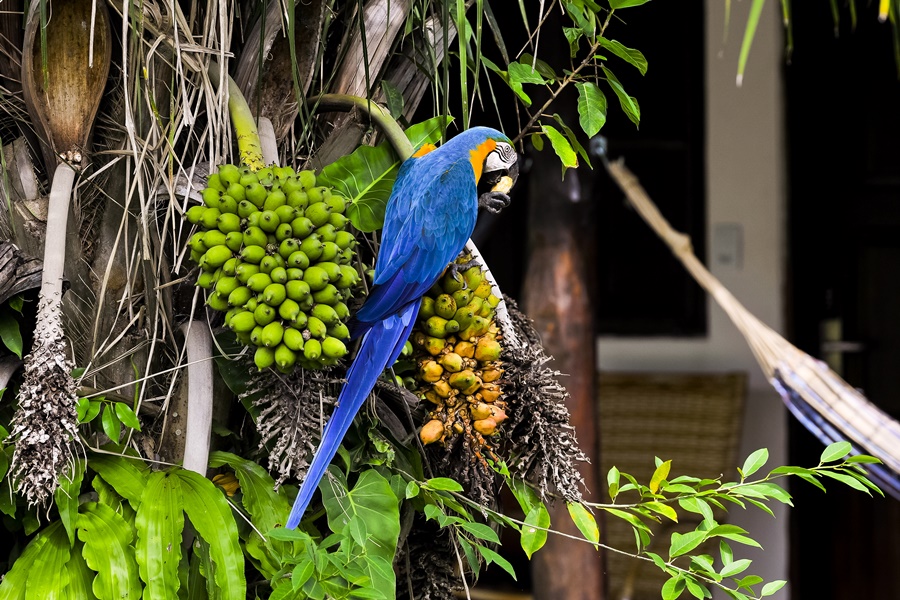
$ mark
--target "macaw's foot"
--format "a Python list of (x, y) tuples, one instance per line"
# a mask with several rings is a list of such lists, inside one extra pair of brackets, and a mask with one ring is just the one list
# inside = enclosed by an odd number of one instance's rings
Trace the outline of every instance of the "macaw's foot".
[(474, 259), (463, 263), (452, 262), (447, 268), (446, 273), (449, 273), (453, 279), (463, 284), (462, 289), (468, 289), (466, 279), (460, 274), (463, 272), (474, 266), (480, 266), (479, 262)]
[(478, 203), (479, 207), (484, 208), (490, 212), (496, 214), (509, 205), (510, 199), (508, 195), (502, 192), (494, 191), (490, 191), (482, 194), (479, 198)]

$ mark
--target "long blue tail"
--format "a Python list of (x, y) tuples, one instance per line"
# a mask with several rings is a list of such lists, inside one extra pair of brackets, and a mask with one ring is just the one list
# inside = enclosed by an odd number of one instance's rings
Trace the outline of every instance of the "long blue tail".
[(357, 356), (347, 372), (347, 382), (341, 390), (335, 411), (324, 429), (321, 441), (293, 506), (286, 526), (292, 529), (297, 527), (319, 483), (358, 411), (383, 371), (396, 360), (409, 336), (418, 312), (419, 302), (415, 301), (406, 305), (400, 312), (374, 324), (364, 336)]

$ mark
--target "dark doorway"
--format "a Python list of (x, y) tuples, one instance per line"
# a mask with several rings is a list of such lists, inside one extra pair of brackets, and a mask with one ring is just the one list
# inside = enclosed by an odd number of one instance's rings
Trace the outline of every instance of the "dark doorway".
[[(900, 418), (900, 83), (894, 62), (890, 23), (877, 23), (875, 3), (861, 4), (856, 30), (852, 31), (849, 14), (842, 12), (838, 38), (829, 8), (819, 3), (794, 3), (795, 52), (786, 72), (790, 191), (789, 213), (791, 334), (797, 344), (812, 355), (829, 361), (852, 385), (862, 388), (867, 397), (895, 418)], [(855, 598), (900, 599), (900, 501), (872, 498), (833, 484), (826, 495), (801, 482), (791, 485), (797, 509), (791, 513), (791, 584), (794, 599), (832, 600)], [(793, 420), (790, 430), (790, 463), (805, 466), (817, 463), (822, 445)]]

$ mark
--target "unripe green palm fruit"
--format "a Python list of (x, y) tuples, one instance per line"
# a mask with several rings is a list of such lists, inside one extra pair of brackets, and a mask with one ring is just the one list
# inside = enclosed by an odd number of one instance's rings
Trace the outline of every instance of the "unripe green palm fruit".
[(339, 302), (335, 304), (334, 303), (333, 307), (338, 316), (339, 319), (343, 321), (349, 318), (350, 312), (348, 306), (343, 302)]
[(479, 311), (477, 316), (488, 319), (492, 317), (494, 313), (493, 307), (486, 301), (482, 303), (482, 307)]
[(275, 307), (279, 306), (286, 298), (286, 289), (284, 285), (279, 283), (272, 283), (266, 287), (263, 293), (263, 301), (270, 306)]
[(310, 196), (310, 203), (320, 202), (324, 202), (330, 198), (332, 194), (330, 189), (326, 187), (322, 186), (318, 186), (307, 191)]
[(201, 253), (205, 253), (208, 248), (203, 241), (205, 232), (196, 232), (190, 237), (188, 244), (192, 250)]
[(341, 230), (344, 229), (349, 221), (347, 217), (340, 213), (332, 212), (328, 222), (330, 224), (337, 230)]
[(279, 244), (287, 239), (291, 239), (293, 235), (291, 226), (287, 223), (281, 223), (276, 229), (274, 235), (276, 240)]
[(260, 264), (263, 259), (266, 258), (266, 252), (264, 247), (255, 245), (245, 245), (240, 252), (240, 257), (242, 261), (256, 265)]
[(207, 305), (211, 308), (215, 310), (224, 312), (228, 310), (229, 308), (226, 297), (224, 297), (216, 292), (213, 292), (208, 296), (207, 301)]
[(252, 312), (258, 308), (259, 303), (255, 297), (251, 296), (244, 305), (245, 310)]
[(484, 300), (476, 296), (471, 299), (467, 306), (469, 308), (473, 311), (473, 313), (477, 315), (481, 310), (484, 303)]
[(204, 258), (207, 264), (215, 268), (219, 268), (228, 260), (232, 257), (232, 252), (225, 244), (217, 246), (211, 248), (205, 253)]
[(342, 251), (338, 258), (338, 263), (344, 265), (348, 265), (353, 263), (354, 255), (354, 251), (350, 248)]
[(302, 191), (303, 189), (302, 184), (297, 177), (293, 172), (291, 175), (286, 178), (282, 184), (282, 190), (285, 194), (289, 194), (295, 191)]
[(253, 330), (253, 328), (257, 326), (252, 312), (246, 311), (241, 311), (233, 316), (229, 324), (231, 329), (236, 332), (249, 332)]
[(215, 282), (215, 277), (214, 273), (210, 272), (203, 272), (198, 276), (196, 284), (199, 287), (205, 289), (211, 289)]
[(318, 291), (324, 289), (329, 284), (330, 278), (326, 270), (319, 266), (313, 265), (305, 270), (303, 279), (312, 291)]
[(202, 258), (204, 252), (199, 252), (195, 250), (191, 249), (190, 252), (190, 259), (195, 263), (199, 263), (199, 262)]
[(256, 226), (249, 226), (244, 232), (244, 246), (255, 246), (264, 247), (267, 243), (267, 237), (265, 232), (260, 228)]
[(248, 279), (246, 284), (254, 293), (262, 293), (266, 288), (266, 287), (272, 283), (271, 279), (267, 273), (259, 272)]
[(201, 195), (204, 205), (209, 208), (218, 208), (221, 196), (223, 195), (223, 191), (218, 190), (214, 188), (208, 187), (201, 192)]
[(423, 329), (430, 337), (442, 338), (446, 337), (447, 333), (446, 327), (447, 323), (447, 320), (439, 316), (435, 315), (427, 319), (423, 325)]
[(186, 219), (191, 223), (196, 225), (200, 223), (205, 207), (200, 205), (196, 205), (189, 208), (185, 214)]
[(207, 178), (207, 187), (221, 192), (225, 192), (225, 186), (222, 182), (219, 173), (212, 173)]
[(304, 273), (302, 269), (291, 267), (286, 268), (287, 277), (288, 281), (295, 280), (302, 280), (303, 274)]
[(457, 307), (462, 307), (467, 306), (473, 296), (473, 290), (458, 290), (452, 294), (452, 297), (455, 302)]
[(241, 175), (239, 168), (235, 165), (225, 164), (218, 167), (218, 175), (223, 185), (228, 185), (232, 183), (238, 183)]
[(280, 344), (275, 350), (275, 361), (276, 365), (281, 372), (288, 373), (291, 371), (296, 361), (296, 354), (284, 344)]
[(254, 313), (254, 317), (258, 325), (264, 327), (272, 323), (277, 315), (277, 311), (272, 307), (266, 304), (260, 303)]
[(305, 270), (308, 269), (310, 265), (310, 261), (307, 255), (302, 250), (298, 250), (291, 253), (287, 259), (287, 263), (289, 266)]
[(432, 297), (428, 296), (422, 296), (420, 308), (418, 315), (419, 320), (426, 320), (431, 317), (435, 315), (435, 301)]
[(293, 322), (301, 312), (298, 303), (287, 297), (278, 307), (278, 314), (284, 321)]
[(260, 271), (269, 275), (273, 269), (279, 266), (277, 259), (274, 255), (266, 255), (260, 262)]
[(466, 284), (466, 289), (473, 291), (479, 287), (484, 279), (481, 268), (477, 266), (468, 268), (463, 274)]
[(240, 259), (233, 257), (225, 262), (222, 267), (223, 275), (231, 277), (236, 275), (236, 268), (239, 263)]
[(245, 191), (245, 200), (252, 204), (255, 208), (259, 209), (263, 207), (268, 195), (268, 192), (264, 186), (257, 182), (258, 183), (253, 183), (248, 186)]
[(316, 186), (316, 177), (313, 171), (309, 170), (305, 170), (297, 173), (297, 178), (300, 183), (305, 190), (308, 190)]
[(349, 340), (350, 336), (349, 329), (345, 323), (339, 323), (327, 329), (327, 334), (338, 339), (343, 340)]
[(274, 190), (269, 192), (263, 206), (263, 210), (269, 210), (274, 211), (280, 207), (285, 206), (286, 202), (286, 194), (280, 190)]
[(293, 351), (301, 351), (304, 345), (304, 341), (302, 333), (294, 327), (288, 327), (284, 329), (283, 344)]
[(257, 346), (262, 346), (261, 338), (263, 327), (257, 324), (250, 332), (250, 337), (251, 343)]
[(288, 237), (280, 242), (278, 249), (278, 254), (287, 261), (292, 253), (299, 250), (299, 243), (294, 237)]
[(342, 277), (342, 273), (340, 265), (330, 262), (320, 262), (315, 266), (324, 270), (328, 276), (329, 282), (336, 282)]
[(476, 343), (474, 358), (480, 362), (489, 362), (499, 360), (502, 349), (500, 343), (495, 339), (484, 336)]
[(326, 356), (332, 358), (341, 358), (347, 354), (347, 349), (344, 343), (335, 337), (327, 336), (322, 343), (322, 353)]
[(288, 278), (287, 271), (282, 267), (275, 267), (269, 274), (271, 279), (275, 283), (283, 284), (287, 282)]
[(452, 319), (457, 309), (456, 303), (450, 295), (446, 294), (440, 294), (435, 300), (435, 313), (439, 316), (445, 319)]
[(310, 196), (310, 200), (311, 204), (304, 210), (304, 216), (310, 219), (310, 220), (316, 228), (320, 227), (328, 222), (331, 214), (331, 207), (323, 202), (312, 203), (312, 196)]
[(452, 334), (458, 332), (461, 328), (459, 322), (452, 319), (447, 321), (445, 329), (448, 334)]
[(274, 233), (275, 231), (281, 223), (280, 219), (274, 211), (265, 210), (260, 213), (259, 222), (259, 226), (265, 233)]
[(314, 228), (311, 220), (304, 216), (302, 216), (294, 219), (291, 223), (292, 230), (295, 237), (302, 240), (311, 234)]
[(354, 286), (360, 280), (356, 269), (348, 265), (339, 265), (340, 269), (340, 276), (337, 280), (336, 287), (341, 290), (345, 290)]
[(239, 231), (228, 232), (225, 237), (224, 244), (227, 247), (233, 252), (238, 252), (241, 248), (243, 244), (243, 234)]
[(317, 228), (315, 232), (323, 242), (334, 242), (336, 237), (336, 231), (333, 225), (329, 223), (325, 223), (325, 224)]
[(237, 216), (238, 210), (238, 201), (229, 195), (225, 195), (220, 198), (220, 200), (218, 208), (222, 214), (229, 214)]
[(456, 321), (459, 325), (461, 329), (467, 328), (471, 323), (475, 316), (475, 314), (471, 307), (465, 306), (458, 309), (454, 315), (452, 320)]
[(351, 232), (347, 231), (337, 231), (334, 241), (341, 250), (345, 250), (353, 247), (356, 245), (356, 241), (355, 237)]
[(315, 302), (324, 304), (333, 305), (341, 301), (342, 297), (336, 287), (332, 284), (328, 284), (321, 290), (313, 292), (312, 297)]
[(461, 275), (457, 275), (458, 279), (453, 277), (453, 273), (448, 271), (438, 282), (444, 293), (451, 294), (463, 288), (465, 281)]
[(272, 348), (280, 344), (283, 338), (284, 329), (282, 323), (279, 321), (273, 321), (265, 326), (260, 337), (261, 342), (265, 346)]
[(282, 224), (286, 224), (289, 226), (292, 221), (299, 216), (300, 216), (294, 208), (286, 205), (282, 205), (274, 211), (279, 218)]
[(309, 204), (308, 194), (302, 190), (293, 190), (289, 192), (288, 191), (286, 201), (287, 205), (299, 210), (304, 210)]
[(319, 339), (323, 339), (327, 334), (327, 326), (319, 319), (313, 316), (309, 316), (306, 327), (309, 332), (311, 337)]
[(237, 212), (238, 216), (243, 219), (247, 219), (251, 214), (256, 213), (258, 209), (253, 203), (248, 200), (242, 200), (238, 205)]
[(226, 234), (216, 229), (214, 229), (204, 233), (202, 238), (203, 244), (207, 249), (210, 249), (217, 246), (224, 245), (226, 241)]
[(274, 179), (272, 167), (267, 166), (258, 170), (256, 174), (260, 183), (264, 185), (270, 185), (273, 183)]
[(304, 252), (311, 261), (318, 261), (323, 253), (323, 244), (316, 234), (311, 234), (300, 242), (300, 250)]
[(309, 360), (318, 360), (322, 354), (322, 349), (321, 342), (316, 339), (310, 339), (305, 342), (303, 350), (304, 356)]
[(298, 303), (310, 297), (311, 289), (308, 283), (302, 280), (289, 280), (285, 285), (286, 292), (288, 297)]
[(254, 362), (260, 371), (275, 364), (275, 352), (273, 349), (263, 346), (258, 346), (254, 355)]
[(328, 241), (323, 243), (323, 250), (319, 260), (325, 262), (334, 262), (337, 260), (340, 253), (340, 249), (336, 243)]
[(227, 296), (235, 289), (240, 286), (240, 284), (235, 277), (224, 276), (226, 277), (220, 277), (216, 283), (215, 290), (222, 295)]
[(251, 227), (258, 227), (261, 213), (260, 210), (252, 213), (242, 221), (242, 225), (245, 230)]
[(485, 299), (491, 295), (492, 291), (492, 287), (490, 283), (487, 279), (483, 279), (479, 285), (475, 290), (475, 296), (480, 298)]
[(334, 308), (326, 304), (317, 304), (313, 307), (311, 315), (322, 321), (327, 327), (331, 327), (337, 324), (340, 320)]
[(235, 288), (228, 296), (228, 303), (230, 306), (239, 307), (245, 306), (249, 301), (254, 293), (246, 286), (241, 286)]
[(255, 264), (245, 262), (238, 264), (235, 268), (235, 276), (241, 283), (246, 285), (251, 277), (259, 273), (259, 267)]
[(224, 322), (226, 327), (230, 328), (232, 319), (239, 313), (244, 312), (242, 308), (238, 307), (233, 307), (228, 310), (225, 314)]
[(246, 199), (245, 188), (239, 183), (233, 183), (235, 184), (230, 184), (226, 190), (226, 195), (230, 196), (238, 202)]
[(332, 213), (340, 214), (345, 212), (346, 206), (346, 200), (342, 197), (338, 195), (329, 192), (329, 195), (323, 201), (330, 206)]
[(238, 183), (245, 188), (249, 187), (253, 184), (258, 184), (258, 177), (256, 173), (252, 171), (248, 171), (243, 173), (239, 179)]

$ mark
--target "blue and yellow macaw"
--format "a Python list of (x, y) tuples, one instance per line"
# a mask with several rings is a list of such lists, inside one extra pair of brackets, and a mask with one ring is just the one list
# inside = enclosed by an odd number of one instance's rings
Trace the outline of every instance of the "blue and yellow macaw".
[(396, 360), (415, 323), (421, 299), (463, 249), (475, 226), (479, 205), (495, 213), (508, 204), (510, 198), (501, 192), (491, 191), (478, 196), (477, 185), (483, 173), (515, 175), (517, 155), (510, 140), (500, 132), (486, 127), (474, 127), (454, 137), (439, 148), (426, 144), (401, 166), (388, 203), (374, 278), (374, 285), (367, 300), (355, 316), (354, 337), (363, 336), (357, 356), (347, 372), (347, 382), (341, 390), (334, 413), (324, 429), (322, 438), (288, 519), (287, 528), (296, 528), (319, 483), (357, 413), (383, 371)]

